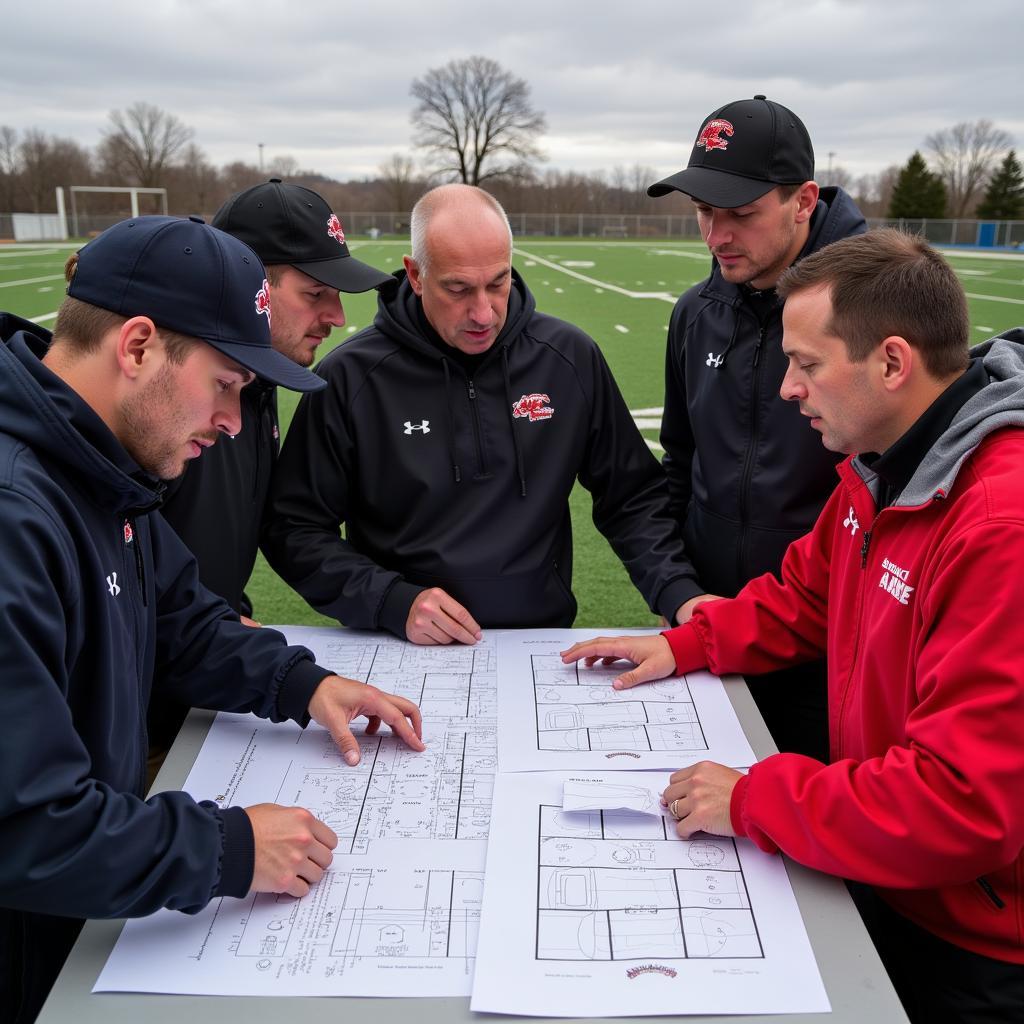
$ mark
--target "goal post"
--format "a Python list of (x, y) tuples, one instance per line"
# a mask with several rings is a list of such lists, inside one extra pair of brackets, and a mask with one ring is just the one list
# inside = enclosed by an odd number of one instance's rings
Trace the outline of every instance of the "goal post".
[(134, 218), (139, 216), (139, 195), (154, 195), (160, 198), (161, 211), (163, 215), (168, 215), (167, 189), (162, 187), (118, 186), (69, 186), (71, 213), (71, 231), (74, 237), (81, 237), (80, 231), (78, 205), (75, 197), (84, 193), (121, 194), (130, 196), (131, 211), (130, 216)]

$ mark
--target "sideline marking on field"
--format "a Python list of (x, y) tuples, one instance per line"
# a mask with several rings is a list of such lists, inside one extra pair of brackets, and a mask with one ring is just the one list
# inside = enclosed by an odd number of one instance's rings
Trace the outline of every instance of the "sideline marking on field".
[(524, 258), (534, 260), (539, 264), (567, 275), (591, 285), (635, 299), (655, 299), (675, 303), (676, 297), (664, 292), (635, 292), (585, 275), (562, 265), (516, 247), (513, 252)]

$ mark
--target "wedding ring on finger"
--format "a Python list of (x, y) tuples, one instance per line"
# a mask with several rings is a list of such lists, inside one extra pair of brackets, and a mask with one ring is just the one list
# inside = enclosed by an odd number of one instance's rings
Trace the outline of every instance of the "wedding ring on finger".
[(678, 798), (673, 800), (669, 806), (669, 810), (672, 815), (676, 820), (680, 820), (680, 816), (677, 809)]

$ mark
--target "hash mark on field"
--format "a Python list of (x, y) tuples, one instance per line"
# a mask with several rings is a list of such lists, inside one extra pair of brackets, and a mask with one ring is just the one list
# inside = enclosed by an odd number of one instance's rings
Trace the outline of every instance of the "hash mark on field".
[[(667, 293), (661, 292), (636, 292), (587, 276), (576, 271), (523, 250), (517, 247), (514, 252), (525, 258), (532, 259), (544, 266), (582, 281), (591, 285), (636, 299), (655, 299), (675, 304), (675, 297)], [(546, 280), (543, 284), (547, 285)]]
[(986, 326), (977, 326), (975, 329), (982, 332), (992, 332), (993, 328)]
[(614, 329), (619, 332), (625, 334), (629, 333), (629, 329), (625, 326), (620, 324), (615, 324)]
[(555, 293), (560, 294), (564, 294), (564, 289), (559, 287), (555, 287), (554, 289)]

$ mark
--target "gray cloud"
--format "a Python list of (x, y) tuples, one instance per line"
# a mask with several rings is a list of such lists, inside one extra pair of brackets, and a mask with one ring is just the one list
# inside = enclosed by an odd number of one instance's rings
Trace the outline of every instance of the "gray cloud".
[(683, 164), (700, 118), (719, 104), (760, 91), (789, 105), (806, 120), (823, 168), (831, 151), (837, 164), (858, 175), (903, 162), (931, 131), (984, 116), (1024, 141), (1019, 83), (1019, 0), (978, 0), (954, 9), (915, 0), (737, 0), (727, 5), (637, 1), (603, 12), (594, 3), (524, 0), (493, 11), (448, 0), (427, 4), (396, 0), (386, 4), (217, 0), (159, 0), (146, 6), (121, 2), (73, 6), (40, 0), (6, 16), (0, 123), (69, 136), (90, 147), (99, 141), (109, 111), (142, 100), (164, 107), (195, 129), (197, 141), (215, 163), (257, 159), (257, 142), (265, 143), (265, 159), (289, 153), (303, 165), (343, 178), (371, 175), (391, 153), (409, 149), (410, 80), (431, 67), (478, 52), (491, 56), (531, 83), (535, 102), (548, 116), (549, 134), (542, 142), (553, 167), (586, 171), (639, 162), (665, 174)]

